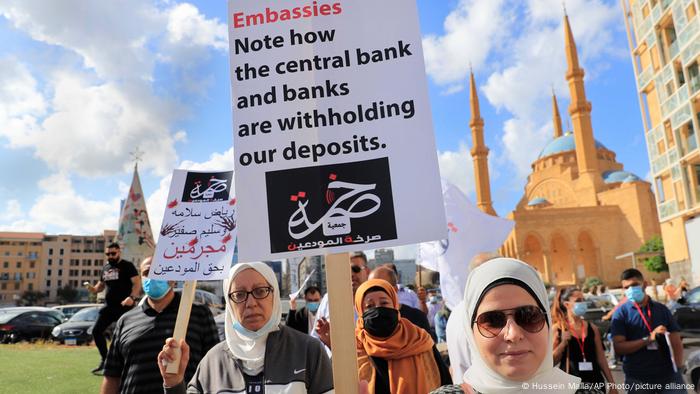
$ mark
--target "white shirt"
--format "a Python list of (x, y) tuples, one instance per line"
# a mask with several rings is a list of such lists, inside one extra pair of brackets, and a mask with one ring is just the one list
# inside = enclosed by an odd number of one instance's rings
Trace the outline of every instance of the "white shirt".
[(399, 303), (410, 306), (417, 309), (421, 310), (418, 297), (415, 292), (410, 289), (399, 284), (398, 287), (399, 291), (398, 292)]
[(468, 346), (465, 330), (463, 326), (463, 322), (465, 318), (466, 312), (463, 300), (460, 302), (451, 313), (448, 319), (446, 327), (446, 338), (449, 358), (452, 371), (452, 376), (453, 384), (459, 385), (463, 383), (463, 376), (465, 372), (471, 364), (470, 352)]

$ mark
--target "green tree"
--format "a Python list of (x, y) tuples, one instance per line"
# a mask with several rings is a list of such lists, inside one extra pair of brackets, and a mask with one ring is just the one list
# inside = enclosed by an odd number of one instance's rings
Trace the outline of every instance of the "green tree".
[(659, 235), (653, 237), (649, 240), (640, 248), (638, 252), (643, 253), (655, 252), (660, 254), (644, 259), (644, 264), (647, 269), (652, 272), (668, 272), (668, 266), (665, 259), (663, 240)]
[(79, 293), (78, 290), (70, 286), (67, 285), (57, 290), (57, 296), (61, 301), (63, 303), (73, 303), (77, 301), (79, 297)]
[(595, 287), (603, 284), (603, 282), (597, 277), (589, 277), (587, 278), (586, 278), (583, 284), (583, 288), (593, 289)]
[(30, 306), (37, 305), (44, 297), (44, 293), (38, 291), (26, 290), (22, 295), (20, 301), (21, 305)]

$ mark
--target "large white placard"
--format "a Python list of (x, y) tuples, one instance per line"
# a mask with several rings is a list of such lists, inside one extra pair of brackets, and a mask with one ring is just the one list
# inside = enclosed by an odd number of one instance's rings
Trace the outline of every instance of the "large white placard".
[(149, 276), (153, 278), (172, 280), (217, 280), (226, 278), (233, 258), (237, 235), (236, 214), (237, 203), (232, 189), (233, 171), (205, 172), (174, 170), (163, 220)]
[(229, 0), (229, 32), (236, 180), (239, 205), (239, 258), (243, 261), (264, 260), (393, 246), (446, 238), (445, 219), (415, 0), (350, 1), (325, 1)]

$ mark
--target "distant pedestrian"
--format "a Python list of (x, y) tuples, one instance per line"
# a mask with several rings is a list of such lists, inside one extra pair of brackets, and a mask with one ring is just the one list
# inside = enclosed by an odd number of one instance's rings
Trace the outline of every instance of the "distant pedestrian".
[(295, 298), (290, 299), (290, 309), (286, 317), (286, 325), (308, 335), (313, 331), (314, 327), (315, 316), (320, 304), (321, 298), (321, 290), (315, 286), (310, 286), (304, 290), (305, 306), (298, 310)]
[(98, 318), (92, 329), (92, 333), (95, 344), (99, 351), (101, 358), (100, 364), (91, 372), (100, 373), (104, 368), (108, 350), (104, 334), (105, 330), (138, 302), (141, 289), (141, 283), (139, 273), (131, 262), (121, 259), (119, 243), (110, 243), (106, 249), (107, 263), (103, 266), (101, 280), (94, 286), (86, 282), (86, 287), (89, 292), (98, 293), (106, 289), (105, 306), (100, 309)]
[(442, 304), (441, 309), (436, 312), (434, 319), (435, 331), (438, 343), (443, 343), (447, 341), (446, 329), (450, 314), (449, 308), (444, 304)]
[[(328, 298), (328, 293), (326, 293), (321, 300), (319, 308), (317, 312), (313, 330), (310, 335), (317, 338), (326, 346), (327, 353), (330, 357), (332, 347), (330, 335), (331, 326), (329, 305)], [(367, 280), (370, 270), (367, 264), (367, 256), (362, 252), (355, 252), (351, 254), (350, 261), (352, 288), (354, 294), (358, 287)], [(355, 311), (354, 319), (357, 320), (357, 314)]]
[[(643, 291), (647, 284), (640, 271), (632, 268), (622, 271), (621, 284), (625, 291), (628, 301), (618, 307), (613, 316), (611, 326), (615, 353), (624, 356), (623, 365), (625, 376), (625, 383), (631, 387), (628, 393), (686, 393), (685, 389), (677, 388), (684, 383), (679, 369), (683, 364), (683, 348), (679, 332), (679, 327), (667, 307), (660, 303), (654, 301)], [(645, 384), (656, 388), (651, 390), (637, 389)]]
[[(572, 375), (580, 377), (585, 388), (598, 388), (605, 393), (606, 382), (614, 384), (614, 379), (608, 366), (600, 330), (595, 326), (582, 319), (587, 310), (587, 304), (584, 300), (582, 291), (575, 287), (561, 288), (553, 301), (552, 314), (554, 336), (553, 341), (553, 353), (554, 365), (559, 364), (559, 368)], [(613, 387), (609, 393), (616, 394), (617, 390)]]
[[(157, 357), (166, 339), (172, 335), (177, 317), (181, 295), (173, 291), (174, 282), (148, 278), (151, 265), (150, 256), (141, 263), (140, 270), (145, 299), (141, 304), (123, 315), (117, 322), (114, 339), (107, 355), (101, 394), (122, 393), (152, 393), (162, 391), (163, 382), (157, 362)], [(194, 304), (191, 310), (186, 339), (191, 351), (185, 375), (187, 380), (192, 377), (199, 362), (208, 351), (219, 342), (216, 325), (209, 309), (205, 306)]]

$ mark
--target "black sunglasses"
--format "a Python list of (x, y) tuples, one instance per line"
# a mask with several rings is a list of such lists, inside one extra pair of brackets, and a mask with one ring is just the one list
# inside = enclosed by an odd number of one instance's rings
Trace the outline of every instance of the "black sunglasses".
[(514, 320), (516, 324), (525, 330), (530, 333), (536, 333), (542, 330), (546, 321), (546, 314), (539, 307), (529, 305), (510, 309), (489, 311), (481, 314), (476, 318), (475, 322), (481, 335), (487, 338), (493, 338), (498, 336), (507, 323), (509, 315), (513, 315)]
[(105, 255), (108, 256), (116, 256), (117, 254), (117, 252), (106, 252)]
[(259, 287), (249, 291), (240, 290), (242, 291), (235, 291), (228, 294), (230, 300), (235, 303), (242, 303), (247, 301), (248, 296), (252, 294), (255, 299), (263, 299), (267, 297), (273, 291), (273, 287)]
[(360, 273), (362, 271), (362, 267), (357, 266), (355, 265), (351, 265), (351, 269), (353, 273)]

